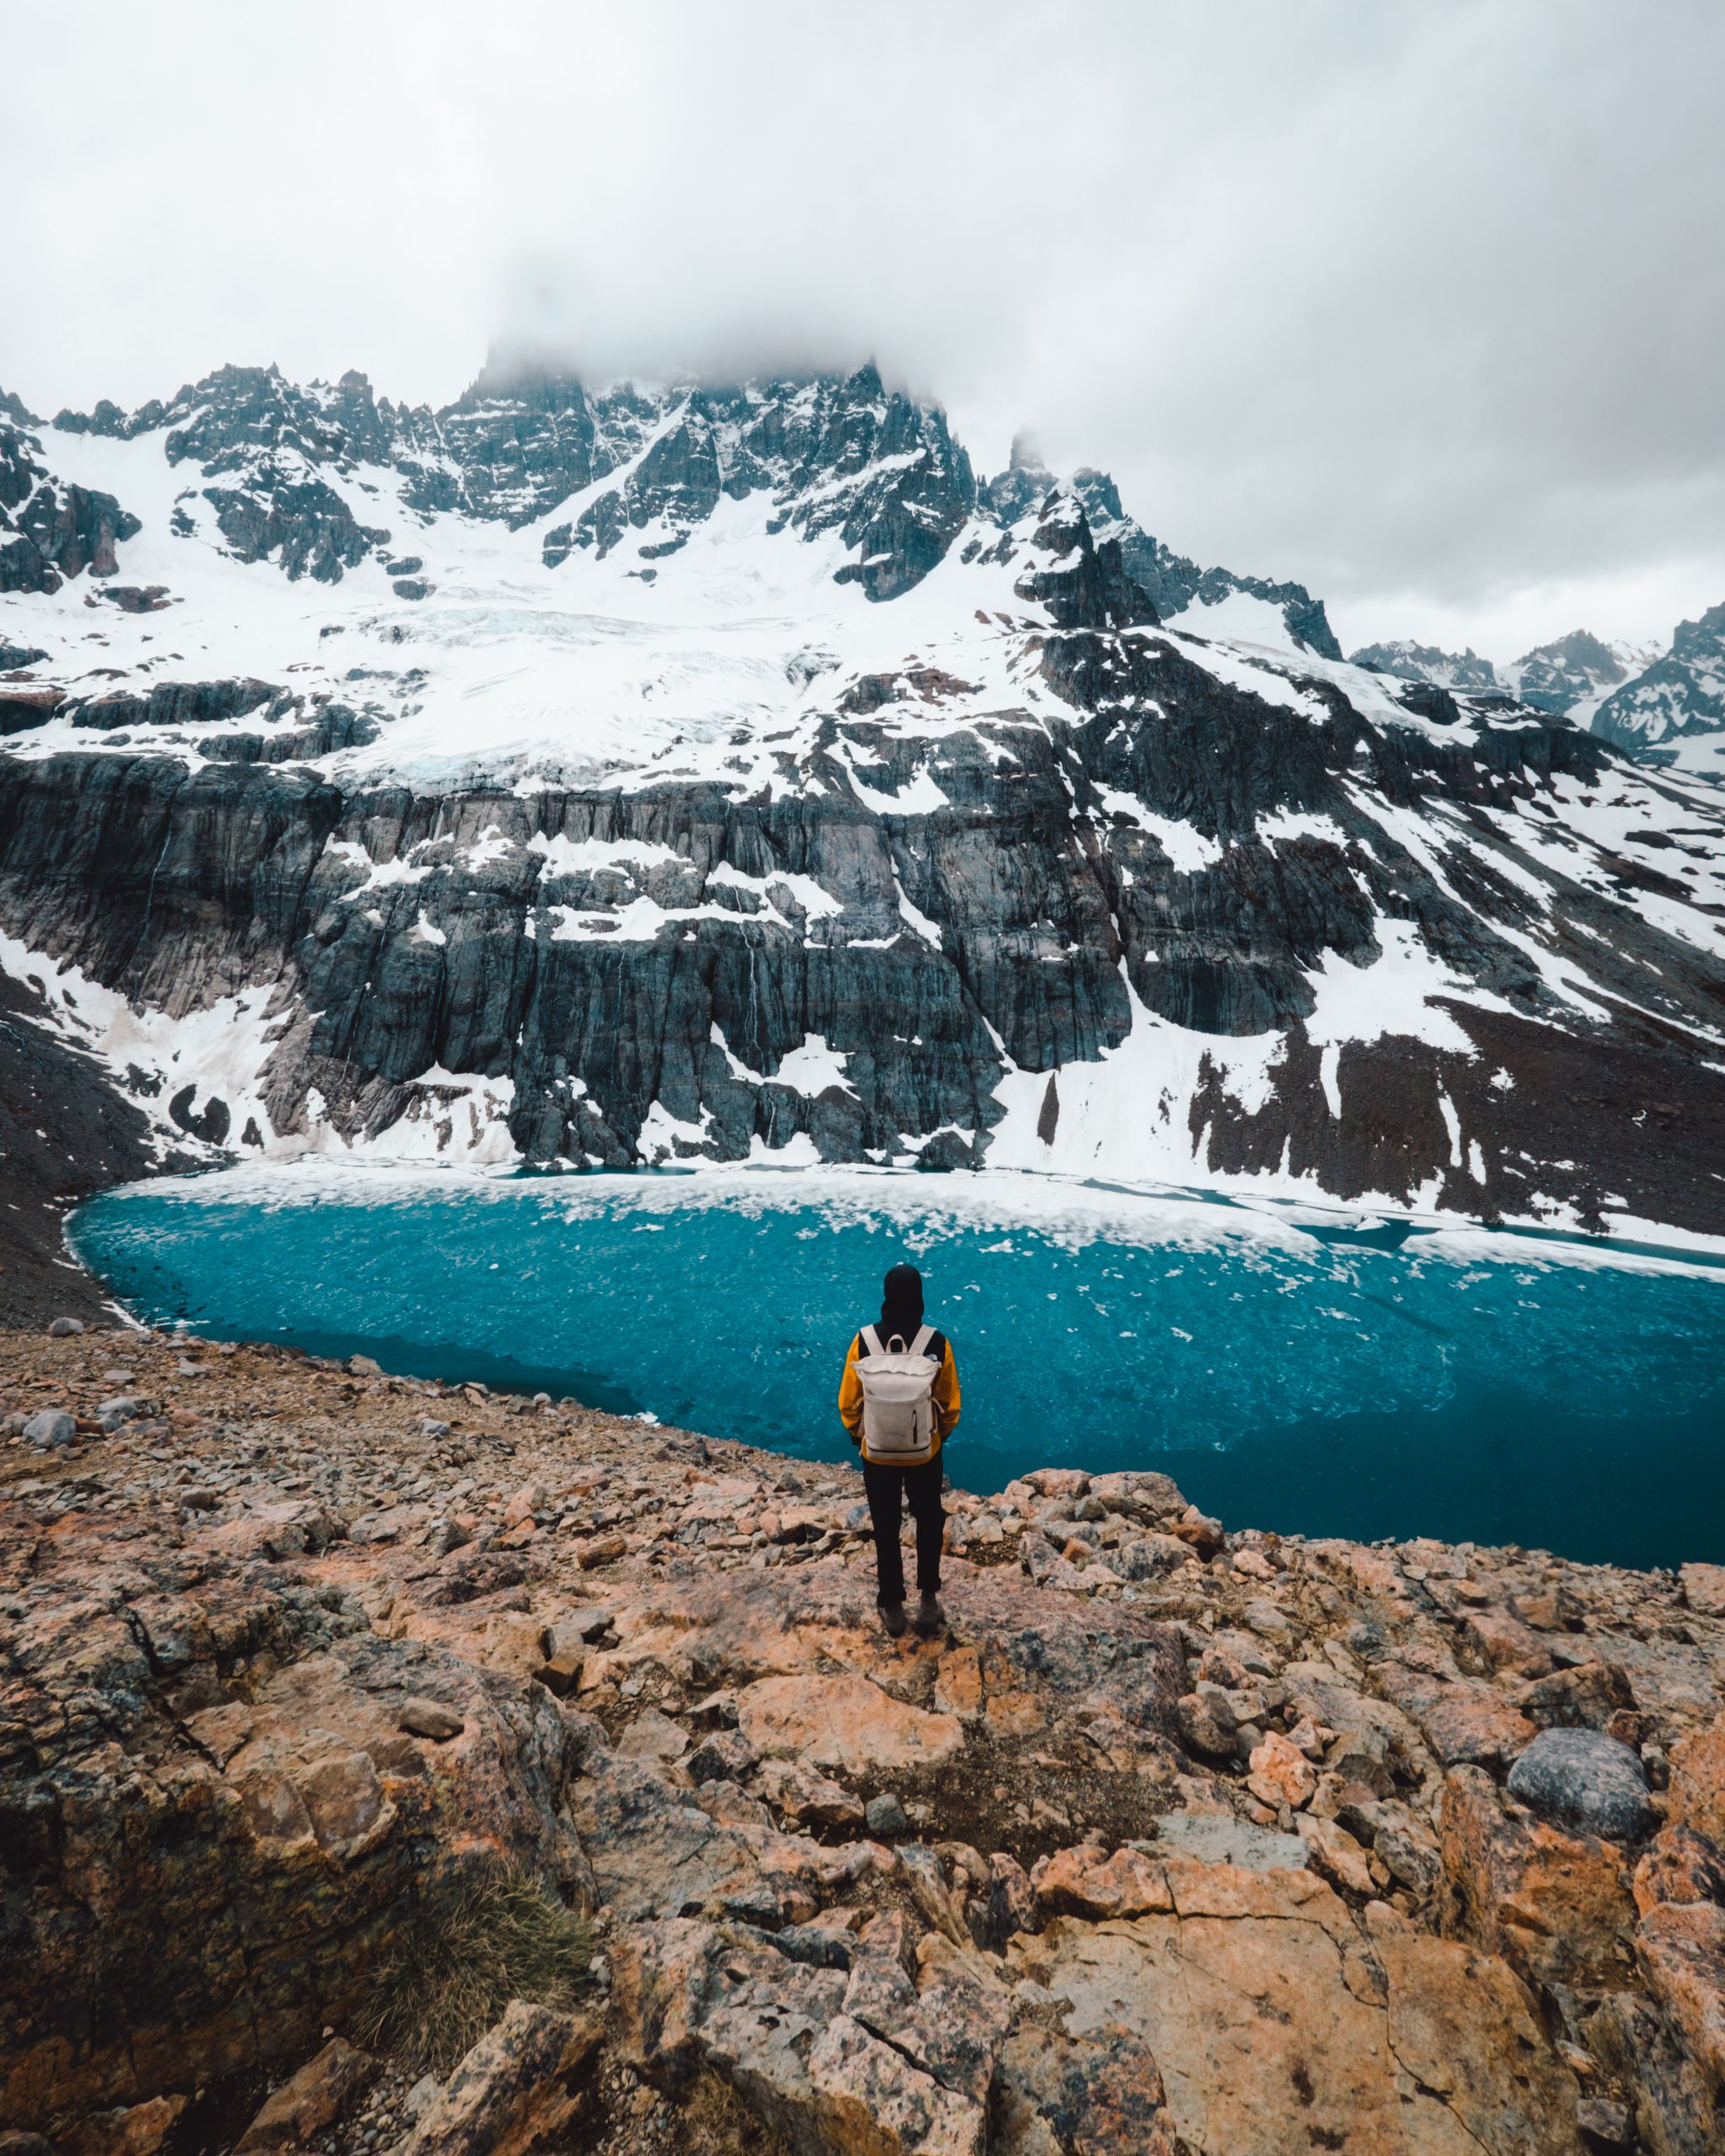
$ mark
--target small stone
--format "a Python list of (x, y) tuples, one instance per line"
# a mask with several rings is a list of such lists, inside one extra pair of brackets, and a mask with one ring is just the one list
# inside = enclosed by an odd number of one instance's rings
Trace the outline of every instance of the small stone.
[(1298, 1747), (1287, 1737), (1272, 1730), (1251, 1752), (1247, 1785), (1262, 1803), (1273, 1806), (1284, 1804), (1296, 1811), (1308, 1801), (1316, 1788), (1316, 1771)]
[(1598, 2096), (1580, 2100), (1576, 2107), (1576, 2123), (1585, 2140), (1605, 2149), (1630, 2149), (1635, 2145), (1637, 2136), (1632, 2115), (1628, 2105)]
[(1296, 1822), (1302, 1838), (1307, 1843), (1311, 1868), (1335, 1884), (1365, 1899), (1371, 1897), (1376, 1889), (1366, 1853), (1354, 1836), (1334, 1821), (1300, 1814)]
[(615, 1749), (622, 1757), (652, 1763), (667, 1763), (681, 1757), (688, 1747), (687, 1735), (676, 1721), (650, 1705), (628, 1724), (620, 1735)]
[(373, 1358), (362, 1354), (355, 1354), (348, 1358), (346, 1368), (350, 1374), (358, 1376), (374, 1378), (383, 1376), (381, 1364)]
[(418, 1694), (405, 1699), (398, 1716), (398, 1726), (407, 1733), (441, 1742), (460, 1734), (465, 1725), (463, 1716), (442, 1703)]
[(1090, 1489), (1090, 1477), (1084, 1471), (1071, 1469), (1043, 1468), (1033, 1470), (1022, 1479), (1042, 1497), (1076, 1497), (1084, 1496)]
[(1439, 1763), (1446, 1766), (1464, 1764), (1499, 1766), (1517, 1755), (1534, 1735), (1534, 1725), (1504, 1694), (1482, 1686), (1461, 1687), (1453, 1686), (1419, 1717), (1422, 1731)]
[(517, 1490), (510, 1497), (505, 1508), (503, 1518), (505, 1529), (515, 1528), (530, 1518), (540, 1508), (543, 1501), (542, 1492), (537, 1485), (530, 1483)]
[(267, 2099), (238, 2143), (234, 2156), (262, 2156), (264, 2152), (299, 2146), (347, 2114), (377, 2074), (377, 2063), (339, 2038), (334, 2038)]
[(38, 1447), (58, 1449), (71, 1445), (75, 1440), (77, 1433), (75, 1418), (64, 1410), (44, 1409), (34, 1415), (24, 1423), (22, 1434), (27, 1442)]
[(1508, 1778), (1508, 1792), (1541, 1817), (1570, 1829), (1616, 1841), (1635, 1840), (1654, 1822), (1639, 1758), (1617, 1741), (1591, 1730), (1553, 1728), (1541, 1732), (1519, 1757)]
[(467, 1531), (458, 1521), (445, 1518), (435, 1518), (429, 1524), (423, 1539), (423, 1545), (432, 1558), (441, 1559), (465, 1545), (471, 1538)]
[(688, 1710), (686, 1719), (691, 1727), (698, 1731), (718, 1731), (735, 1729), (739, 1720), (735, 1692), (723, 1689), (709, 1694)]
[(718, 1780), (738, 1781), (756, 1764), (756, 1754), (745, 1739), (737, 1731), (722, 1729), (709, 1735), (683, 1761), (692, 1779), (699, 1785)]
[(426, 1438), (439, 1439), (449, 1437), (452, 1431), (449, 1422), (436, 1417), (426, 1416), (420, 1418), (419, 1425), (420, 1434)]
[(48, 1328), (49, 1336), (56, 1338), (67, 1337), (83, 1333), (86, 1328), (83, 1321), (69, 1316), (60, 1316), (52, 1321)]
[(769, 1760), (761, 1767), (760, 1785), (764, 1796), (792, 1821), (853, 1832), (864, 1823), (864, 1809), (859, 1801), (842, 1785), (803, 1763)]
[(863, 1817), (868, 1833), (874, 1837), (896, 1837), (909, 1832), (910, 1822), (899, 1796), (890, 1791), (879, 1793), (868, 1801), (864, 1808)]
[(1034, 1891), (1031, 1881), (1018, 1861), (1008, 1852), (996, 1851), (987, 1858), (991, 1883), (980, 1919), (980, 1944), (991, 1951), (1002, 1952), (1012, 1935), (1037, 1930), (1039, 1924)]
[(580, 2100), (578, 2071), (598, 2044), (603, 2025), (596, 2015), (569, 2014), (516, 1999), (500, 2020), (469, 2052), (418, 2117), (412, 2132), (398, 2145), (404, 2156), (473, 2156), (478, 2151), (564, 2145), (563, 2130)]

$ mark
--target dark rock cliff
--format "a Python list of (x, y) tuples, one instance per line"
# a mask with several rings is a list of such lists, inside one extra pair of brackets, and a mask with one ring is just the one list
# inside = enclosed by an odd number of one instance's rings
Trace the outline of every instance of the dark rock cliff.
[[(184, 1016), (247, 987), (273, 991), (280, 1027), (259, 1087), (271, 1140), (307, 1128), (311, 1106), (355, 1139), (451, 1108), (450, 1073), (508, 1082), (510, 1134), (527, 1158), (620, 1166), (653, 1157), (739, 1160), (804, 1134), (821, 1159), (980, 1165), (1006, 1113), (996, 1091), (1010, 1071), (1051, 1074), (1040, 1135), (1059, 1127), (1059, 1073), (1095, 1063), (1140, 1023), (1162, 1021), (1205, 1043), (1194, 1089), (1129, 1102), (1133, 1118), (1175, 1133), (1194, 1172), (1308, 1171), (1338, 1195), (1437, 1189), (1439, 1203), (1492, 1215), (1561, 1201), (1596, 1219), (1604, 1203), (1712, 1232), (1725, 1229), (1725, 1088), (1703, 1032), (1725, 1020), (1725, 968), (1636, 910), (1660, 873), (1621, 859), (1612, 893), (1543, 867), (1534, 850), (1554, 782), (1602, 783), (1610, 751), (1565, 724), (1469, 717), (1450, 732), (1375, 724), (1332, 691), (1325, 718), (1224, 683), (1154, 629), (1074, 627), (1031, 640), (1036, 681), (1059, 700), (1059, 716), (1014, 709), (943, 735), (905, 729), (903, 699), (939, 707), (941, 679), (874, 677), (756, 798), (715, 782), (426, 792), (400, 783), (338, 784), (302, 768), (107, 752), (0, 763), (0, 928), (136, 1004)], [(1461, 1031), (1449, 1047), (1391, 1027), (1323, 1054), (1306, 1035), (1325, 967), (1369, 968), (1398, 923), (1468, 995), (1442, 1004)], [(244, 1146), (264, 1142), (264, 1118), (193, 1073), (174, 1120), (190, 1134)], [(1528, 941), (1547, 905), (1560, 916), (1559, 952), (1587, 973), (1592, 1019), (1554, 992)], [(1063, 574), (1106, 614), (1134, 590), (1085, 531)], [(843, 1073), (815, 1090), (780, 1068), (817, 1036)], [(1244, 1087), (1229, 1072), (1279, 1038), (1263, 1082)], [(1403, 811), (1444, 835), (1440, 852), (1397, 836)], [(932, 782), (944, 805), (895, 811)], [(1178, 861), (1162, 819), (1193, 834)]]
[(66, 1260), (61, 1224), (65, 1210), (84, 1196), (158, 1170), (164, 1157), (142, 1108), (114, 1087), (109, 1071), (93, 1055), (65, 1043), (45, 1022), (45, 999), (37, 986), (0, 974), (0, 1326), (37, 1328), (60, 1315), (99, 1323), (109, 1314), (102, 1287)]

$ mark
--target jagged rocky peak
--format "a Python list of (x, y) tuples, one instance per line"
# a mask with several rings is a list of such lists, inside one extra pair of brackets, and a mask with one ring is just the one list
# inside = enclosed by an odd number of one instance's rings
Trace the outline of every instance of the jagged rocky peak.
[(1035, 510), (1057, 483), (1029, 432), (1022, 429), (1012, 440), (1007, 469), (978, 488), (978, 510), (1007, 529)]
[(1119, 539), (1112, 536), (1097, 544), (1083, 505), (1075, 493), (1056, 488), (1044, 497), (1014, 588), (1016, 596), (1046, 607), (1054, 626), (1062, 629), (1102, 629), (1156, 625), (1160, 618), (1151, 596), (1124, 570)]
[(1593, 730), (1633, 753), (1660, 762), (1680, 760), (1684, 744), (1725, 733), (1725, 602), (1706, 610), (1698, 620), (1681, 622), (1674, 630), (1670, 651), (1605, 698), (1593, 717)]
[(571, 515), (544, 533), (542, 560), (555, 568), (583, 552), (602, 560), (632, 531), (644, 535), (647, 563), (676, 552), (724, 500), (763, 492), (772, 497), (768, 529), (810, 536), (836, 530), (855, 558), (840, 574), (879, 600), (910, 588), (938, 562), (975, 510), (977, 493), (969, 460), (938, 408), (886, 385), (873, 363), (850, 372), (784, 375), (738, 384), (586, 382), (568, 371), (494, 360), (455, 403), (436, 410), (378, 400), (363, 374), (299, 387), (272, 367), (226, 367), (130, 414), (105, 401), (88, 415), (63, 410), (54, 423), (61, 433), (131, 440), (159, 432), (170, 465), (193, 465), (208, 485), (188, 487), (176, 510), (175, 533), (194, 536), (207, 503), (226, 548), (243, 563), (274, 558), (291, 579), (306, 574), (328, 583), (397, 544), (394, 532), (371, 524), (364, 496), (395, 493), (406, 513), (424, 521), (447, 514), (523, 528), (569, 504)]
[(1503, 688), (1492, 661), (1474, 653), (1471, 647), (1460, 655), (1407, 639), (1365, 645), (1349, 655), (1354, 664), (1409, 681), (1423, 682), (1453, 691), (1482, 693)]
[(1634, 669), (1621, 648), (1615, 648), (1583, 628), (1530, 651), (1503, 671), (1506, 682), (1525, 705), (1556, 714), (1567, 714), (1626, 680)]
[(659, 536), (639, 550), (651, 560), (675, 553), (724, 499), (766, 492), (773, 508), (766, 529), (808, 537), (836, 530), (856, 558), (838, 571), (839, 581), (858, 581), (870, 600), (889, 600), (921, 579), (943, 558), (975, 509), (976, 487), (968, 456), (952, 436), (943, 411), (887, 387), (872, 363), (848, 375), (790, 376), (729, 387), (689, 385), (665, 395), (633, 458), (617, 460), (615, 484), (595, 493), (574, 520), (546, 535), (546, 560), (553, 565), (587, 548), (601, 560), (629, 535), (660, 526)]

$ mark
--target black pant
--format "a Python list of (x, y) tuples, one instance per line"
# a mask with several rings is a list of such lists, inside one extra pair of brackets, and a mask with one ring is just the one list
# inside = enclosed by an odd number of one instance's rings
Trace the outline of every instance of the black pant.
[(902, 1468), (862, 1463), (862, 1473), (874, 1535), (879, 1600), (882, 1604), (903, 1603), (905, 1588), (900, 1534), (905, 1498), (916, 1524), (916, 1576), (919, 1592), (938, 1593), (941, 1585), (940, 1564), (945, 1514), (940, 1501), (944, 1468), (939, 1454), (929, 1463)]

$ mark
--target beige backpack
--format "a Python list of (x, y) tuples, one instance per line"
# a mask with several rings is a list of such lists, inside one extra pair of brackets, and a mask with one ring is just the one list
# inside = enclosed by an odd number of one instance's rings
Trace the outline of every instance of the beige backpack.
[(907, 1348), (900, 1334), (883, 1345), (877, 1326), (864, 1326), (859, 1337), (865, 1353), (858, 1356), (855, 1367), (863, 1391), (862, 1448), (864, 1459), (873, 1464), (903, 1465), (924, 1464), (934, 1457), (936, 1422), (932, 1390), (939, 1366), (925, 1352), (934, 1329), (924, 1323)]

